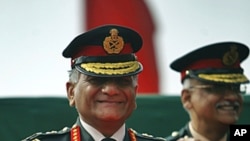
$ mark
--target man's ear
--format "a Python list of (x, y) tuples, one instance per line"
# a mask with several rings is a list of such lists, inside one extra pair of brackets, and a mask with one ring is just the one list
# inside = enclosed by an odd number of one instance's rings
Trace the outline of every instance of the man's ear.
[(75, 97), (74, 90), (75, 84), (74, 84), (71, 82), (67, 82), (66, 85), (67, 92), (67, 96), (69, 101), (69, 105), (73, 107), (74, 105), (75, 107)]
[(191, 98), (191, 94), (189, 90), (185, 89), (183, 89), (181, 93), (181, 101), (182, 103), (184, 108), (186, 109), (190, 109), (192, 107)]

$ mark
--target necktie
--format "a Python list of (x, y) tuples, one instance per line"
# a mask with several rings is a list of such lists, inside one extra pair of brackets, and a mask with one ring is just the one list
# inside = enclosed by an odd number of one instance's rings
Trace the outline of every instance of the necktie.
[(115, 139), (109, 138), (105, 138), (100, 141), (117, 141)]

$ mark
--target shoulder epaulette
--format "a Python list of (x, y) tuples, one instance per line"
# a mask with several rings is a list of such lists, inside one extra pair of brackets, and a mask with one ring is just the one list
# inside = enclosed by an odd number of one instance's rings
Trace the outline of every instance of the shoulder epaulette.
[(144, 133), (138, 133), (134, 130), (130, 128), (131, 132), (132, 130), (133, 132), (137, 138), (141, 138), (150, 140), (155, 141), (166, 141), (166, 139), (162, 137), (156, 137), (150, 134)]
[(183, 138), (186, 139), (190, 137), (185, 133), (186, 132), (182, 129), (179, 131), (173, 131), (171, 134), (171, 136), (166, 137), (167, 141), (175, 141), (179, 139), (179, 138)]
[(44, 132), (39, 132), (32, 135), (22, 140), (23, 141), (40, 141), (39, 139), (46, 136), (59, 135), (65, 134), (69, 132), (70, 132), (71, 128), (65, 127), (61, 130), (57, 131), (52, 131), (46, 132), (42, 133)]

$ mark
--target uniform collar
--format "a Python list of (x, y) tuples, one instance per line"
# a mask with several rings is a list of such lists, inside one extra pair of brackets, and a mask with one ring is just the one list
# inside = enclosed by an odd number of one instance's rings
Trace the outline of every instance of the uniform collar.
[[(189, 126), (190, 130), (191, 133), (194, 138), (194, 139), (198, 139), (204, 141), (211, 141), (205, 137), (197, 132), (196, 132), (192, 126), (191, 122), (189, 122)], [(218, 141), (226, 141), (227, 137), (226, 133), (223, 137), (224, 138), (222, 138)]]
[[(104, 137), (105, 139), (105, 136), (93, 127), (85, 122), (80, 118), (80, 122), (82, 125), (86, 130), (93, 138), (96, 141), (101, 141)], [(110, 137), (118, 141), (122, 141), (124, 139), (125, 135), (125, 124), (124, 124)]]

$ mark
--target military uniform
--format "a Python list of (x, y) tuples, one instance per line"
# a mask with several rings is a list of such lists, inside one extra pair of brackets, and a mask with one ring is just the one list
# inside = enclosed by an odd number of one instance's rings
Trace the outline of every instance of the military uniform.
[[(235, 93), (244, 93), (245, 89), (241, 90), (239, 86), (243, 84), (249, 83), (249, 80), (244, 73), (244, 71), (240, 64), (248, 57), (249, 53), (249, 48), (245, 45), (241, 43), (235, 42), (219, 42), (202, 47), (188, 53), (177, 59), (170, 64), (170, 68), (180, 73), (181, 77), (181, 83), (184, 83), (184, 79), (190, 78), (195, 79), (208, 84), (212, 84), (220, 88), (219, 90), (229, 90)], [(193, 137), (190, 129), (189, 124), (187, 124), (177, 132), (173, 132), (172, 135), (165, 137), (169, 141), (175, 141), (181, 138), (189, 137)], [(191, 86), (185, 89), (195, 88), (195, 86)]]
[(171, 132), (173, 133), (171, 135), (166, 137), (167, 141), (176, 141), (180, 138), (189, 137), (193, 137), (188, 126), (188, 124), (186, 125), (178, 131)]
[[(76, 124), (74, 124), (72, 128), (65, 127), (65, 128), (59, 131), (52, 131), (44, 133), (37, 133), (21, 141), (94, 141), (94, 140), (88, 132), (82, 126), (79, 119), (77, 119)], [(163, 141), (166, 139), (159, 137), (154, 137), (150, 135), (146, 134), (140, 134), (130, 128), (127, 128), (124, 139), (123, 141)]]
[[(186, 125), (182, 127), (179, 131), (173, 131), (171, 135), (166, 137), (166, 140), (169, 141), (176, 141), (181, 138), (191, 137), (192, 139), (193, 135), (191, 133), (190, 129), (187, 123)], [(229, 139), (227, 136), (227, 141), (229, 141)]]
[[(102, 25), (104, 26), (97, 27), (84, 33), (79, 35), (75, 38), (70, 43), (64, 50), (62, 54), (65, 58), (71, 58), (71, 68), (74, 69), (83, 74), (94, 77), (118, 77), (133, 76), (139, 74), (143, 70), (143, 66), (138, 60), (135, 54), (137, 52), (141, 49), (143, 41), (140, 35), (135, 31), (129, 28), (117, 25)], [(87, 132), (81, 124), (79, 118), (75, 125), (71, 128), (65, 128), (60, 131), (55, 131), (44, 133), (37, 133), (23, 140), (25, 141), (88, 141), (94, 141), (93, 137)], [(149, 135), (143, 134), (139, 134), (131, 129), (127, 128), (126, 132), (124, 137), (120, 137), (125, 141), (163, 141), (163, 138), (156, 138)]]

